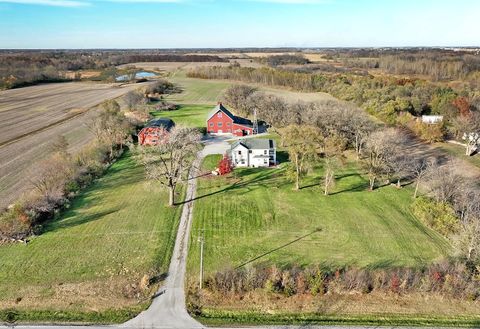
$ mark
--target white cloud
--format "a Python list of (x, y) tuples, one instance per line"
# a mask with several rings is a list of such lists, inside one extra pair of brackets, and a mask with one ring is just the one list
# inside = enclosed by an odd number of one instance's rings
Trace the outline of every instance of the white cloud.
[(0, 2), (7, 3), (25, 4), (36, 5), (54, 6), (65, 7), (77, 7), (89, 5), (89, 3), (84, 1), (70, 0), (0, 0)]

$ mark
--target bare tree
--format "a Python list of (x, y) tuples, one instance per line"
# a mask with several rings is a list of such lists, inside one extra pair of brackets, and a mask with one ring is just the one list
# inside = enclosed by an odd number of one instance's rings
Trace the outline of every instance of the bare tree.
[(118, 103), (114, 100), (109, 100), (102, 104), (100, 115), (89, 124), (89, 128), (96, 137), (97, 141), (108, 146), (110, 151), (109, 154), (111, 160), (113, 157), (115, 146), (119, 145), (122, 149), (131, 129), (130, 124), (121, 111)]
[(390, 167), (392, 171), (395, 175), (397, 182), (396, 181), (396, 185), (397, 189), (402, 187), (401, 182), (402, 179), (409, 174), (410, 170), (411, 162), (412, 159), (408, 156), (406, 152), (402, 152), (398, 154), (397, 155), (397, 156), (392, 157), (390, 163)]
[(453, 238), (454, 244), (459, 254), (467, 259), (467, 261), (478, 261), (480, 258), (480, 192), (475, 187), (465, 186), (457, 195), (454, 202), (454, 207), (458, 216), (460, 221), (459, 230)]
[(434, 170), (435, 166), (434, 161), (425, 159), (426, 158), (420, 158), (422, 159), (417, 159), (413, 162), (412, 166), (409, 167), (410, 171), (411, 176), (412, 175), (415, 182), (414, 198), (418, 197), (417, 196), (420, 184), (423, 182), (428, 175), (430, 171)]
[(75, 176), (75, 167), (69, 159), (60, 153), (56, 153), (38, 164), (35, 169), (35, 176), (31, 179), (31, 183), (35, 192), (39, 197), (35, 203), (31, 205), (33, 210), (40, 212), (48, 212), (63, 201), (66, 184)]
[(202, 135), (195, 129), (178, 126), (172, 129), (163, 143), (150, 147), (140, 149), (141, 160), (145, 166), (147, 178), (155, 181), (166, 187), (169, 192), (169, 206), (175, 206), (175, 194), (177, 186), (185, 177), (188, 172), (199, 149), (199, 143)]
[(128, 109), (130, 110), (134, 110), (140, 105), (141, 105), (145, 104), (147, 100), (143, 94), (138, 91), (131, 91), (126, 94), (125, 93), (124, 99)]
[(435, 168), (435, 170), (430, 170), (427, 180), (427, 186), (429, 194), (438, 202), (453, 204), (465, 185), (465, 179), (456, 169), (457, 164), (453, 161), (445, 165)]
[(300, 190), (300, 179), (307, 171), (312, 162), (320, 156), (323, 139), (317, 127), (305, 125), (307, 126), (290, 125), (282, 130), (282, 139), (284, 140), (284, 144), (289, 154), (290, 161), (293, 163), (294, 168), (295, 190)]
[(380, 177), (388, 175), (392, 172), (392, 163), (394, 163), (394, 159), (400, 155), (401, 149), (405, 141), (405, 135), (395, 128), (387, 128), (389, 129), (380, 130), (373, 132), (368, 138), (365, 145), (363, 162), (369, 178), (369, 189), (374, 190), (376, 180)]
[(330, 159), (330, 157), (325, 159), (324, 164), (325, 171), (324, 174), (324, 195), (328, 195), (331, 188), (332, 189), (335, 185), (335, 177), (336, 159), (332, 157)]
[(246, 85), (233, 85), (227, 89), (224, 94), (225, 100), (226, 103), (231, 106), (237, 111), (239, 115), (243, 116), (247, 116), (251, 114), (252, 107), (255, 105), (255, 101), (250, 97), (256, 92), (256, 88)]
[(284, 100), (277, 97), (273, 95), (267, 95), (263, 93), (257, 92), (250, 97), (254, 99), (255, 105), (254, 105), (257, 109), (259, 119), (266, 121), (270, 125), (275, 128), (281, 127), (285, 126), (285, 119), (287, 112), (287, 105)]
[(346, 113), (348, 113), (349, 117), (348, 125), (346, 125), (351, 133), (353, 137), (353, 142), (355, 151), (357, 155), (357, 159), (359, 159), (366, 141), (369, 135), (374, 129), (374, 124), (363, 111), (361, 112), (357, 109), (352, 109)]
[(345, 148), (346, 140), (340, 136), (334, 133), (331, 135), (323, 138), (323, 145), (324, 167), (325, 170), (324, 175), (324, 195), (328, 195), (331, 188), (333, 188), (335, 184), (335, 171), (339, 165), (340, 159)]

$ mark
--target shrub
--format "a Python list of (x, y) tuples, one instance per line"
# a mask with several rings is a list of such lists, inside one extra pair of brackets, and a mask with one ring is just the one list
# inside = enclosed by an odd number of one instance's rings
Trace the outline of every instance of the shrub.
[(446, 133), (445, 126), (442, 124), (430, 124), (424, 123), (420, 120), (416, 120), (415, 122), (410, 124), (410, 127), (413, 132), (422, 139), (430, 143), (439, 142), (443, 141)]
[(412, 207), (413, 207), (413, 214), (428, 226), (445, 236), (455, 232), (458, 227), (458, 220), (452, 207), (446, 203), (442, 202), (438, 202), (432, 199), (421, 197), (415, 200)]
[(5, 239), (23, 239), (31, 233), (32, 225), (32, 220), (31, 215), (27, 213), (24, 207), (20, 203), (16, 203), (11, 209), (9, 209), (0, 215), (0, 242)]
[(221, 175), (225, 175), (232, 172), (233, 170), (233, 164), (230, 157), (226, 154), (225, 154), (218, 164), (219, 174)]
[(320, 268), (316, 267), (317, 268), (310, 269), (306, 271), (306, 278), (310, 292), (313, 296), (320, 295), (318, 294), (323, 295), (325, 292), (325, 287), (324, 276)]

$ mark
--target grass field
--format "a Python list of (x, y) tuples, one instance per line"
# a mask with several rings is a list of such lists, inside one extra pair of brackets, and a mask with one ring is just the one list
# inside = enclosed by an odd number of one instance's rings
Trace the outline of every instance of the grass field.
[[(163, 273), (167, 270), (177, 228), (180, 209), (166, 206), (167, 192), (160, 187), (146, 181), (142, 167), (127, 153), (109, 169), (106, 175), (76, 198), (69, 209), (62, 216), (45, 227), (43, 234), (34, 238), (27, 244), (14, 244), (0, 247), (0, 309), (14, 308), (21, 311), (50, 310), (72, 312), (99, 312), (132, 308), (138, 308), (148, 302), (148, 297), (137, 296), (137, 287), (142, 277), (146, 274), (153, 276)], [(115, 319), (115, 311), (110, 318)]]
[[(183, 89), (183, 93), (170, 95), (166, 99), (172, 102), (182, 104), (214, 104), (219, 101), (223, 101), (223, 93), (229, 86), (238, 82), (227, 80), (213, 80), (188, 78), (185, 71), (181, 70), (171, 77), (170, 80), (178, 85)], [(328, 94), (320, 92), (311, 93), (297, 92), (285, 89), (267, 87), (256, 84), (248, 84), (256, 87), (260, 91), (282, 98), (288, 102), (294, 102), (299, 101), (308, 102), (323, 101), (327, 100), (334, 101), (339, 101), (335, 98)]]
[(207, 104), (212, 105), (221, 100), (224, 92), (231, 84), (231, 82), (225, 81), (195, 79), (187, 78), (184, 71), (180, 71), (169, 79), (174, 83), (178, 84), (182, 89), (182, 93), (171, 95), (165, 98), (171, 102), (179, 104)]
[(172, 119), (177, 125), (184, 125), (190, 127), (195, 127), (199, 129), (204, 129), (206, 126), (206, 119), (207, 115), (213, 108), (215, 104), (209, 105), (186, 105), (180, 105), (179, 109), (172, 111), (162, 111), (152, 112), (153, 116), (157, 118), (163, 117)]
[[(409, 206), (413, 193), (409, 187), (399, 190), (388, 185), (371, 192), (366, 191), (368, 184), (366, 179), (359, 174), (353, 162), (337, 173), (338, 181), (332, 195), (324, 196), (318, 184), (322, 170), (304, 180), (302, 191), (292, 191), (292, 184), (285, 179), (283, 169), (237, 169), (232, 177), (212, 177), (200, 179), (194, 211), (194, 219), (189, 257), (189, 272), (192, 276), (198, 272), (199, 252), (197, 240), (201, 231), (205, 231), (205, 271), (209, 273), (227, 267), (235, 267), (320, 228), (321, 230), (286, 247), (275, 251), (255, 261), (283, 265), (296, 264), (302, 266), (310, 264), (320, 264), (330, 269), (350, 265), (362, 267), (377, 268), (396, 266), (419, 266), (443, 257), (448, 253), (449, 247), (444, 239), (420, 223), (411, 213)], [(219, 161), (217, 156), (207, 158), (204, 165), (210, 169)]]

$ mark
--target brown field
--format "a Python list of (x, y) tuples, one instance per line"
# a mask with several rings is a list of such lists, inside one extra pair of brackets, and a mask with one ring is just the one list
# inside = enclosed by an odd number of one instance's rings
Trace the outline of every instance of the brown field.
[(117, 67), (121, 69), (130, 66), (135, 66), (136, 68), (162, 73), (170, 73), (175, 72), (181, 70), (186, 71), (199, 67), (223, 66), (227, 66), (234, 62), (238, 63), (243, 67), (261, 67), (264, 65), (259, 63), (252, 59), (248, 58), (237, 58), (229, 60), (231, 61), (227, 62), (141, 62), (126, 64)]
[(207, 66), (227, 66), (231, 63), (225, 62), (137, 62), (135, 63), (131, 63), (118, 66), (120, 69), (124, 68), (128, 66), (134, 66), (137, 68), (146, 70), (150, 71), (161, 72), (159, 73), (165, 72), (169, 73), (170, 72), (174, 72), (180, 69), (186, 70), (198, 67)]
[(138, 88), (141, 84), (134, 84), (120, 87), (109, 84), (79, 83), (61, 83), (59, 84), (48, 84), (4, 91), (0, 92), (0, 208), (7, 206), (13, 202), (27, 190), (33, 177), (36, 173), (36, 164), (49, 154), (49, 145), (58, 135), (64, 135), (68, 140), (71, 152), (74, 152), (90, 141), (92, 137), (86, 125), (96, 114), (96, 110), (89, 110), (105, 100), (118, 97), (131, 90)]
[(118, 85), (108, 84), (84, 83), (55, 83), (9, 90), (0, 92), (0, 146), (11, 142), (26, 134), (30, 134), (78, 115), (84, 111), (98, 104), (107, 99), (115, 98), (120, 96), (131, 90), (138, 88), (138, 84), (127, 85), (122, 87)]

